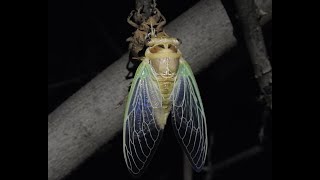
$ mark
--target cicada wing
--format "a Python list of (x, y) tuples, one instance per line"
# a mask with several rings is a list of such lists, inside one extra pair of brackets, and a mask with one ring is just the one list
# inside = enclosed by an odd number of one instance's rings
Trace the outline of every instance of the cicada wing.
[(202, 102), (198, 88), (197, 84), (192, 71), (190, 67), (185, 60), (181, 58), (179, 67), (172, 94), (171, 93), (172, 109), (172, 120), (173, 128), (178, 139), (180, 143), (188, 157), (193, 167), (198, 173), (202, 168), (205, 163), (207, 151), (208, 142), (207, 141), (207, 134), (206, 119)]
[(123, 130), (123, 151), (126, 164), (130, 172), (135, 176), (141, 175), (144, 170), (148, 165), (161, 139), (163, 130), (158, 126), (155, 117), (155, 111), (161, 109), (162, 103), (162, 97), (157, 83), (154, 79), (154, 75), (150, 65), (146, 62), (142, 62), (137, 70), (131, 86), (126, 107)]

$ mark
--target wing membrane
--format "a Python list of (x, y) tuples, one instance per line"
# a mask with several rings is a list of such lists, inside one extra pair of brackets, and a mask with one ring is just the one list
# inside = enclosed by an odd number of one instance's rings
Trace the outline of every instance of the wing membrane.
[(128, 168), (131, 173), (136, 176), (140, 175), (149, 163), (161, 138), (163, 130), (157, 125), (155, 117), (155, 111), (162, 108), (162, 98), (157, 81), (154, 80), (154, 75), (150, 65), (146, 62), (142, 62), (139, 67), (133, 80), (128, 99), (125, 114), (124, 127), (123, 132), (124, 144), (123, 148), (125, 160)]
[(199, 172), (202, 168), (205, 162), (207, 151), (207, 138), (206, 119), (199, 91), (194, 76), (190, 67), (185, 60), (181, 59), (178, 72), (173, 91), (171, 95), (172, 105), (172, 118), (173, 128), (178, 139), (189, 159), (194, 169)]

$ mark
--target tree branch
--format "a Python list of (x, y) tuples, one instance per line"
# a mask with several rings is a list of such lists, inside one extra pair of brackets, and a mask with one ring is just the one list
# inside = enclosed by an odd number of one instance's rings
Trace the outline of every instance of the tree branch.
[[(123, 123), (124, 101), (128, 92), (128, 88), (131, 80), (125, 80), (127, 74), (126, 65), (128, 57), (128, 52), (117, 61), (111, 65), (72, 96), (48, 116), (48, 180), (57, 180), (62, 178), (75, 168), (98, 149), (98, 148), (112, 139), (115, 134), (121, 131)], [(189, 62), (194, 72), (197, 73), (206, 68), (225, 52), (236, 45), (236, 40), (233, 35), (233, 28), (226, 12), (223, 6), (219, 0), (202, 0), (183, 14), (169, 24), (166, 28), (167, 33), (182, 40), (181, 50), (185, 59)], [(123, 156), (118, 159), (122, 160)]]
[(257, 8), (258, 16), (260, 23), (258, 24), (262, 25), (267, 23), (268, 22), (272, 19), (272, 1), (266, 0), (255, 0), (255, 3), (258, 9)]
[(255, 73), (255, 77), (259, 83), (260, 89), (263, 95), (263, 98), (268, 108), (272, 109), (272, 69), (271, 65), (269, 61), (261, 28), (258, 20), (259, 16), (258, 12), (259, 12), (254, 0), (234, 0), (239, 17), (240, 23), (241, 23), (245, 40), (251, 59)]

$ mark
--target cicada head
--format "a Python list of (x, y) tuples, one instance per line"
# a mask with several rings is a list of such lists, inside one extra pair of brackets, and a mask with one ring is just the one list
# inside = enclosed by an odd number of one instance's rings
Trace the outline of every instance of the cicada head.
[(152, 59), (163, 57), (174, 58), (178, 58), (181, 56), (181, 52), (179, 51), (179, 47), (180, 43), (176, 38), (172, 38), (164, 36), (165, 37), (155, 37), (151, 38), (149, 42), (147, 42), (148, 49), (147, 47), (147, 49), (145, 55), (147, 58)]

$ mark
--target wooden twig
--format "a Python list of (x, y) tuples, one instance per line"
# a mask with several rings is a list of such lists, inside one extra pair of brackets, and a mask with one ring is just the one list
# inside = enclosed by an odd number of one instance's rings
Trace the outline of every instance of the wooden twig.
[[(100, 147), (112, 139), (114, 135), (121, 131), (123, 123), (124, 104), (124, 100), (127, 94), (130, 81), (125, 79), (127, 73), (126, 66), (128, 58), (128, 52), (118, 60), (107, 68), (101, 73), (68, 99), (48, 116), (48, 180), (56, 180), (61, 179), (75, 168), (92, 154)], [(185, 58), (190, 64), (194, 72), (197, 73), (206, 68), (225, 52), (236, 45), (236, 40), (233, 34), (233, 28), (226, 12), (223, 6), (219, 0), (202, 0), (183, 14), (166, 26), (166, 32), (170, 35), (178, 38), (182, 40), (181, 50)], [(119, 161), (123, 158), (119, 156)], [(105, 162), (106, 164), (113, 162)]]
[(260, 23), (258, 24), (262, 25), (266, 24), (268, 22), (272, 19), (272, 1), (264, 0), (255, 0), (255, 3), (258, 9), (257, 8), (259, 21)]
[(259, 10), (256, 5), (254, 0), (234, 0), (236, 8), (238, 13), (244, 36), (245, 40), (251, 59), (255, 73), (255, 77), (259, 83), (260, 89), (262, 93), (262, 97), (266, 104), (268, 108), (272, 109), (272, 68), (270, 63), (268, 57), (264, 41), (262, 32), (261, 27), (258, 20), (260, 15), (258, 14)]

